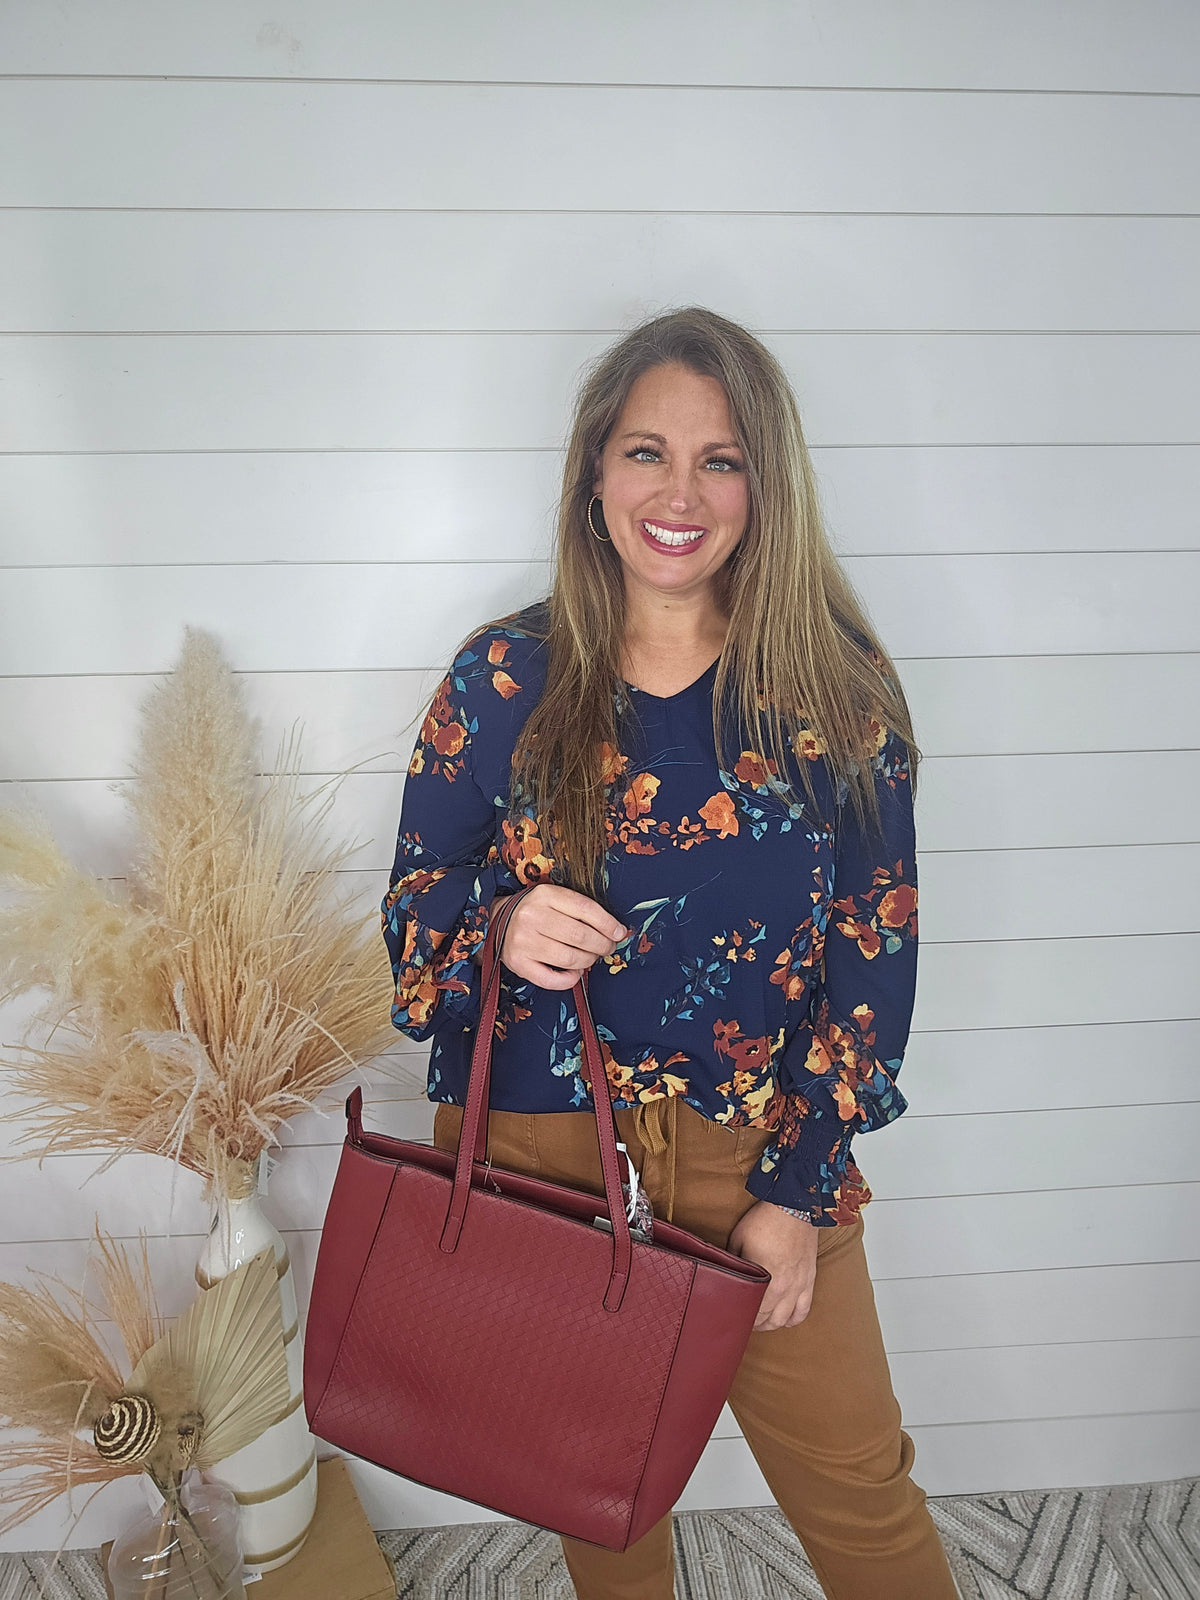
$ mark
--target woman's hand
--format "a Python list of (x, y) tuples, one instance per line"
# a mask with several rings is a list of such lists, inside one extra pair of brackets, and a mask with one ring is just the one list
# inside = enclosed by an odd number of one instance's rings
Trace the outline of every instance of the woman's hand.
[[(631, 932), (591, 898), (560, 884), (539, 883), (523, 898), (512, 913), (505, 930), (500, 954), (503, 965), (518, 976), (547, 989), (572, 989), (583, 970), (589, 969), (598, 958), (609, 956)], [(490, 903), (489, 912), (494, 911), (507, 896), (499, 896)]]
[(727, 1248), (733, 1253), (762, 1265), (771, 1273), (771, 1281), (765, 1290), (753, 1331), (764, 1331), (798, 1325), (809, 1313), (816, 1274), (818, 1228), (804, 1218), (793, 1216), (771, 1202), (759, 1200), (745, 1212), (731, 1231)]

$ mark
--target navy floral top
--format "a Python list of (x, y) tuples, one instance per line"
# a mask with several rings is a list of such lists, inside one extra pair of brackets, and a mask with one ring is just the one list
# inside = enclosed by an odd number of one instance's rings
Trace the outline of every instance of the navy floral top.
[[(788, 758), (808, 762), (825, 823), (771, 794), (759, 759), (744, 749), (729, 773), (718, 766), (711, 733), (715, 662), (692, 685), (667, 698), (625, 686), (638, 715), (618, 720), (620, 749), (606, 748), (608, 906), (632, 934), (589, 972), (589, 999), (617, 1106), (675, 1094), (715, 1122), (775, 1130), (745, 1186), (756, 1197), (800, 1211), (819, 1227), (851, 1222), (872, 1195), (851, 1155), (852, 1136), (895, 1120), (907, 1107), (895, 1083), (906, 1045), (915, 993), (917, 938), (915, 834), (907, 748), (898, 734), (875, 721), (873, 768), (883, 825), (883, 842), (867, 849), (843, 785), (837, 798), (818, 737), (806, 731), (793, 740)], [(551, 869), (533, 810), (509, 809), (510, 767), (516, 739), (542, 688), (547, 645), (528, 626), (545, 626), (545, 600), (476, 633), (440, 684), (417, 737), (404, 788), (395, 861), (382, 907), (382, 928), (396, 982), (391, 1021), (414, 1041), (432, 1040), (426, 1092), (431, 1100), (464, 1104), (480, 1003), (481, 971), (471, 958), (485, 940), (491, 899), (548, 877)], [(504, 1111), (593, 1111), (590, 1092), (580, 1073), (580, 1044), (572, 992), (544, 989), (504, 969), (493, 1054), (491, 1105)], [(804, 797), (798, 767), (791, 780)]]

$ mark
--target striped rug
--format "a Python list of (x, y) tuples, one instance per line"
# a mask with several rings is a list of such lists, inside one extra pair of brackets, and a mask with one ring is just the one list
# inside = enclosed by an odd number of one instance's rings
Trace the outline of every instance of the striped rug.
[[(932, 1498), (928, 1501), (964, 1600), (1200, 1600), (1200, 1478), (1144, 1485)], [(519, 1522), (486, 1523), (380, 1533), (379, 1541), (396, 1566), (398, 1600), (575, 1600), (557, 1537)], [(676, 1513), (677, 1594), (681, 1600), (822, 1600), (822, 1594), (795, 1535), (777, 1507)], [(92, 1552), (73, 1552), (62, 1557), (46, 1583), (43, 1600), (106, 1600), (97, 1557)], [(0, 1600), (35, 1600), (50, 1563), (45, 1555), (0, 1555)]]

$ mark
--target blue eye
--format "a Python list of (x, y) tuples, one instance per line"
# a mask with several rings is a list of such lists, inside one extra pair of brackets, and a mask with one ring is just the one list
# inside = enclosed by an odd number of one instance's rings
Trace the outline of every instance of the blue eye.
[[(707, 461), (709, 466), (717, 465), (729, 472), (736, 472), (742, 470), (739, 462), (731, 458), (721, 457), (712, 457)], [(626, 459), (632, 459), (647, 456), (655, 459), (659, 459), (659, 452), (652, 447), (643, 446), (633, 448), (624, 452)]]

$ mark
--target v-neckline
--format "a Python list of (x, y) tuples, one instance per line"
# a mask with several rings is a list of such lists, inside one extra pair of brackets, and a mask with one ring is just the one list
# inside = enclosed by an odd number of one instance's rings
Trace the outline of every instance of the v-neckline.
[(659, 704), (669, 704), (677, 701), (697, 688), (710, 676), (714, 674), (720, 658), (719, 654), (698, 678), (680, 690), (669, 696), (660, 696), (644, 690), (622, 679), (624, 688), (637, 694), (643, 698)]

